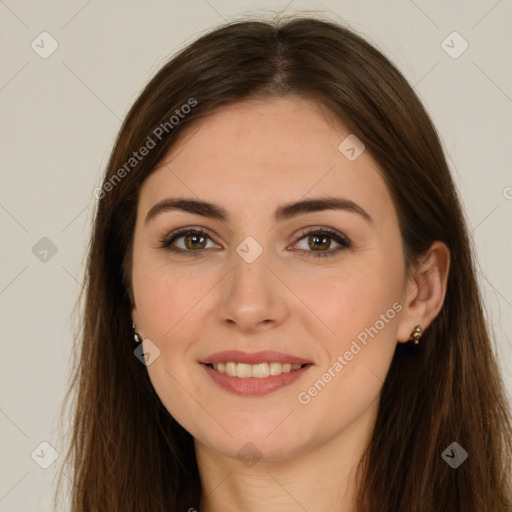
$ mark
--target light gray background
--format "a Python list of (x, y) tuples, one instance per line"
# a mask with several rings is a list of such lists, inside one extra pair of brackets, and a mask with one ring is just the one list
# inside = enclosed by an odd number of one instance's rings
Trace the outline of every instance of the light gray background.
[[(130, 2), (89, 0), (47, 1), (0, 0), (1, 36), (0, 102), (2, 111), (1, 144), (0, 221), (2, 240), (0, 279), (1, 334), (2, 338), (0, 421), (1, 436), (0, 511), (51, 511), (55, 476), (61, 457), (46, 470), (38, 465), (51, 459), (45, 440), (62, 455), (68, 423), (59, 429), (58, 416), (69, 378), (73, 332), (71, 312), (81, 285), (84, 254), (91, 227), (94, 189), (98, 185), (121, 121), (146, 82), (168, 57), (205, 30), (247, 13), (294, 12), (305, 10), (331, 12), (335, 20), (343, 20), (366, 37), (394, 61), (416, 89), (439, 130), (465, 206), (480, 265), (479, 276), (489, 317), (494, 327), (499, 357), (510, 396), (512, 389), (512, 348), (508, 333), (512, 332), (512, 280), (510, 271), (512, 203), (511, 149), (512, 131), (512, 38), (511, 33), (512, 9), (511, 0), (447, 1), (258, 1), (242, 0), (134, 1)], [(447, 54), (441, 43), (455, 30), (468, 42), (469, 48), (456, 59)], [(49, 40), (41, 41), (41, 32), (46, 31), (58, 42), (58, 49), (45, 60), (31, 48), (32, 41), (48, 50)], [(55, 255), (38, 252), (31, 249), (45, 236), (58, 248)], [(446, 40), (454, 52), (461, 48), (462, 40)]]

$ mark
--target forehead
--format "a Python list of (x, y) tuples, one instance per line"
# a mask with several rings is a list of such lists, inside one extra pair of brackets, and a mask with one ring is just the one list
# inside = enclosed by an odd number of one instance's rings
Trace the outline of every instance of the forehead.
[(360, 204), (375, 217), (390, 211), (393, 207), (391, 198), (377, 165), (366, 150), (353, 161), (338, 147), (352, 134), (324, 108), (312, 101), (296, 97), (287, 97), (268, 100), (246, 101), (220, 108), (211, 115), (198, 121), (169, 152), (143, 185), (140, 206), (147, 211), (153, 204), (169, 196), (197, 197), (226, 205), (228, 210), (235, 209), (241, 214), (251, 215), (255, 209), (311, 196), (341, 195)]

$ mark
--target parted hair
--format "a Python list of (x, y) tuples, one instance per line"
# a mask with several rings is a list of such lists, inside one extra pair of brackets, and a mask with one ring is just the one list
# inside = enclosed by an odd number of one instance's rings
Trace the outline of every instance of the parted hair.
[[(192, 98), (198, 103), (169, 128), (147, 155), (103, 193), (97, 202), (88, 253), (72, 377), (66, 400), (71, 402), (73, 419), (66, 461), (73, 512), (180, 512), (199, 507), (201, 488), (192, 436), (173, 419), (154, 391), (145, 366), (134, 356), (130, 315), (132, 306), (131, 255), (140, 186), (188, 127), (226, 105), (248, 99), (295, 95), (319, 102), (362, 141), (376, 163), (390, 191), (398, 216), (406, 266), (414, 265), (436, 239), (445, 243), (451, 252), (451, 264), (443, 308), (426, 331), (419, 346), (413, 352), (398, 342), (381, 394), (375, 428), (358, 468), (357, 511), (362, 512), (512, 512), (512, 432), (510, 412), (478, 286), (472, 245), (463, 211), (437, 132), (427, 112), (404, 76), (373, 44), (343, 24), (309, 16), (296, 16), (276, 21), (233, 21), (202, 35), (166, 62), (144, 88), (122, 123), (103, 178), (106, 185), (155, 131)], [(455, 441), (468, 452), (468, 458), (456, 469), (443, 460), (442, 452)]]

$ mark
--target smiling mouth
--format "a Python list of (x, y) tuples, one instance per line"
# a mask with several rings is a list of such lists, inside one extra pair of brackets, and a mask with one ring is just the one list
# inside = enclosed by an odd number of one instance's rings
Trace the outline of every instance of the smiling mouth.
[(255, 364), (237, 363), (229, 360), (228, 362), (222, 363), (207, 364), (205, 365), (220, 373), (226, 374), (231, 377), (248, 378), (266, 378), (296, 371), (304, 367), (309, 366), (309, 364), (297, 364), (274, 362), (266, 362)]

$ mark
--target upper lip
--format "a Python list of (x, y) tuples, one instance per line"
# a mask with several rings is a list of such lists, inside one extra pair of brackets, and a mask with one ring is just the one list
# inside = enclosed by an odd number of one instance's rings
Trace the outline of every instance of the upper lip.
[(296, 364), (309, 364), (312, 362), (296, 356), (274, 351), (263, 351), (251, 353), (235, 350), (229, 350), (227, 351), (217, 352), (207, 357), (200, 362), (204, 364), (213, 364), (229, 362), (233, 362), (249, 364), (255, 364), (267, 362), (276, 362)]

